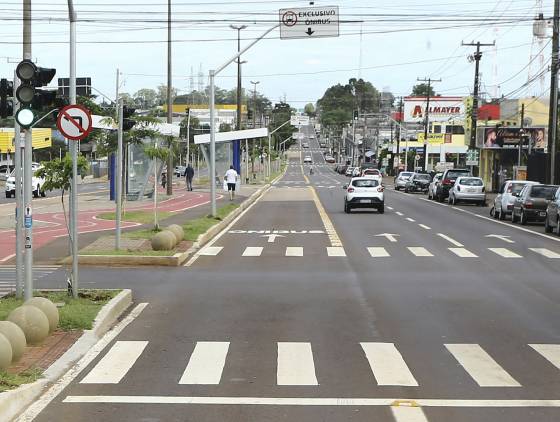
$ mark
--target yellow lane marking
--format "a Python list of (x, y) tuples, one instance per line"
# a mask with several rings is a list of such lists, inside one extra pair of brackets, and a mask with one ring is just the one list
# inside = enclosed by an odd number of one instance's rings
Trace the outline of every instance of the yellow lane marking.
[(313, 186), (309, 186), (313, 197), (314, 202), (317, 208), (323, 223), (326, 232), (333, 247), (343, 247), (342, 243), (330, 218), (324, 208)]

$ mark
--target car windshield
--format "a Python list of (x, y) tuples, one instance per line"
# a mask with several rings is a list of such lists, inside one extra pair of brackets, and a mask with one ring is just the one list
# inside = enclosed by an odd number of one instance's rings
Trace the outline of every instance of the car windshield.
[(522, 183), (513, 183), (508, 187), (507, 192), (510, 193), (520, 193), (523, 188), (526, 184)]
[(359, 180), (355, 180), (352, 182), (352, 186), (357, 187), (376, 187), (380, 184), (379, 183), (377, 179), (357, 179)]
[(460, 179), (460, 185), (471, 186), (483, 186), (483, 184), (482, 180), (476, 178), (470, 179), (472, 178), (464, 178)]
[(447, 178), (450, 179), (455, 179), (461, 176), (463, 176), (467, 175), (467, 172), (463, 171), (449, 171), (447, 174)]
[(400, 173), (399, 177), (404, 178), (408, 178), (414, 173), (408, 172), (403, 172), (401, 173)]
[(418, 180), (429, 180), (431, 179), (429, 175), (427, 174), (419, 174), (415, 176), (415, 179)]
[(557, 191), (558, 187), (554, 186), (534, 186), (531, 190), (530, 197), (535, 198), (552, 199)]

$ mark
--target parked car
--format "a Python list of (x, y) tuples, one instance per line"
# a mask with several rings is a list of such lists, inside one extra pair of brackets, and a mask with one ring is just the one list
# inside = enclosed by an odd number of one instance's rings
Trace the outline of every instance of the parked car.
[(345, 164), (339, 164), (337, 167), (336, 171), (340, 174), (345, 174), (348, 166)]
[(349, 177), (351, 177), (355, 168), (355, 167), (348, 166), (345, 171), (345, 175)]
[(431, 200), (435, 199), (435, 192), (437, 183), (441, 180), (443, 173), (436, 173), (433, 178), (428, 187), (428, 199), (432, 199)]
[(549, 201), (553, 200), (558, 189), (558, 186), (554, 185), (534, 184), (527, 184), (521, 191), (514, 201), (514, 205), (512, 211), (512, 222), (514, 223), (518, 221), (523, 225), (530, 221), (539, 221), (544, 222), (546, 218), (546, 211)]
[(404, 189), (406, 193), (413, 192), (417, 192), (419, 191), (424, 193), (428, 191), (428, 188), (431, 181), (431, 175), (424, 173), (415, 173), (406, 181)]
[(493, 207), (493, 217), (502, 220), (512, 213), (513, 205), (516, 198), (526, 184), (538, 184), (538, 182), (519, 180), (510, 180), (503, 183), (498, 192), (498, 194), (494, 200)]
[(361, 169), (359, 167), (355, 167), (352, 172), (352, 177), (360, 177), (361, 175)]
[(178, 177), (184, 177), (185, 175), (186, 170), (186, 166), (176, 166), (174, 169), (174, 175)]
[(413, 175), (413, 172), (404, 171), (399, 174), (399, 175), (395, 177), (394, 186), (395, 190), (399, 190), (402, 188), (403, 190), (409, 177)]
[[(37, 198), (39, 196), (46, 197), (46, 191), (43, 190), (43, 186), (45, 182), (44, 178), (40, 178), (36, 176), (36, 170), (42, 167), (38, 167), (33, 171), (32, 182), (33, 192), (33, 197)], [(10, 175), (6, 180), (5, 190), (5, 194), (6, 198), (15, 197), (15, 170)]]
[(461, 202), (474, 202), (481, 206), (486, 206), (486, 194), (483, 180), (478, 177), (458, 177), (449, 192), (448, 200), (451, 205), (455, 205)]
[(303, 142), (302, 145), (303, 148), (309, 148), (309, 144), (307, 142)]
[(325, 157), (325, 161), (330, 164), (335, 163), (335, 161), (334, 157), (330, 156), (331, 155), (326, 155)]
[(441, 181), (437, 183), (435, 193), (435, 197), (437, 201), (442, 202), (449, 196), (449, 192), (453, 186), (458, 177), (467, 177), (472, 175), (469, 169), (448, 169), (444, 171), (442, 176)]
[(384, 213), (384, 188), (379, 180), (374, 178), (361, 177), (351, 178), (350, 184), (343, 187), (346, 191), (344, 201), (344, 211), (349, 214), (353, 208), (375, 208), (380, 213)]
[(545, 233), (552, 233), (555, 228), (557, 233), (560, 237), (560, 187), (556, 192), (555, 196), (549, 203), (546, 210), (545, 227)]
[(305, 156), (304, 159), (304, 164), (312, 164), (313, 162), (312, 157), (310, 156)]

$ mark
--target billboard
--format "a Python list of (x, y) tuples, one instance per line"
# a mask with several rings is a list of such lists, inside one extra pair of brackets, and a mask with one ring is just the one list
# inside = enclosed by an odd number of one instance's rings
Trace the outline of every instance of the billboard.
[[(478, 148), (491, 149), (503, 149), (518, 148), (521, 135), (521, 129), (517, 127), (509, 128), (494, 128), (484, 128), (482, 132), (482, 136), (478, 136), (477, 142)], [(543, 127), (539, 128), (523, 128), (526, 139), (528, 139), (533, 149), (539, 150), (543, 150), (546, 148), (547, 138), (546, 128)], [(526, 140), (523, 147), (528, 149), (528, 144)]]
[[(430, 98), (429, 113), (429, 120), (432, 122), (446, 122), (455, 119), (459, 120), (464, 119), (465, 111), (465, 105), (462, 97), (445, 97), (438, 96)], [(427, 102), (427, 97), (404, 97), (404, 121), (408, 123), (422, 123), (425, 121)]]

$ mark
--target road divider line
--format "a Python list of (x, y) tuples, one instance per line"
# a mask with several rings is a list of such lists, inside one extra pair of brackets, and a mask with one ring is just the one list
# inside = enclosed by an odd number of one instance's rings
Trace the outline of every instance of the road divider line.
[(393, 343), (382, 343), (366, 342), (360, 344), (365, 354), (378, 385), (383, 386), (418, 386), (418, 383), (410, 371), (402, 356)]
[(342, 243), (331, 220), (323, 206), (318, 196), (316, 191), (313, 186), (309, 186), (313, 197), (314, 202), (318, 211), (330, 241), (332, 247), (343, 247)]
[(437, 237), (438, 236), (446, 240), (452, 244), (458, 247), (463, 247), (464, 245), (457, 241), (446, 235), (441, 233), (437, 233)]
[(83, 384), (118, 384), (124, 377), (132, 367), (144, 350), (148, 343), (147, 341), (117, 341), (107, 353), (86, 376), (80, 383)]
[(178, 384), (195, 385), (217, 385), (220, 383), (230, 343), (228, 342), (197, 342), (184, 372)]
[(277, 385), (318, 385), (312, 351), (310, 343), (284, 342), (278, 342), (277, 367)]
[(446, 344), (444, 345), (466, 371), (480, 387), (521, 387), (521, 385), (504, 369), (478, 344)]

